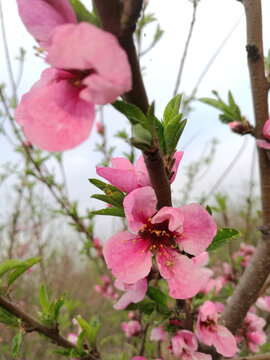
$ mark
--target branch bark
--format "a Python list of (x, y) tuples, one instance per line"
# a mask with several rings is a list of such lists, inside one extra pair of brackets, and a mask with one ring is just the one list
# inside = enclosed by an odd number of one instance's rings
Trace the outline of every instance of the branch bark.
[[(235, 290), (230, 302), (226, 308), (222, 318), (226, 326), (234, 333), (237, 331), (250, 307), (256, 300), (262, 287), (270, 272), (270, 169), (270, 162), (264, 149), (259, 149), (259, 164), (261, 181), (262, 215), (261, 238), (258, 244), (254, 255), (239, 283)], [(264, 72), (264, 64), (262, 34), (262, 25), (261, 0), (243, 0), (246, 15), (247, 31), (247, 40), (248, 64), (250, 76), (255, 118), (256, 122), (255, 136), (262, 138), (262, 132), (265, 121), (268, 119), (268, 102), (267, 97), (269, 87)]]
[[(112, 33), (117, 37), (120, 44), (126, 52), (132, 69), (132, 90), (122, 96), (124, 100), (137, 106), (146, 114), (149, 106), (148, 100), (141, 73), (140, 66), (133, 39), (133, 33), (135, 29), (137, 20), (141, 11), (143, 0), (124, 0), (123, 4), (118, 0), (93, 0), (103, 29)], [(158, 200), (157, 210), (164, 206), (172, 206), (170, 184), (167, 174), (162, 154), (157, 140), (151, 150), (143, 152), (145, 163), (149, 174), (150, 180)]]

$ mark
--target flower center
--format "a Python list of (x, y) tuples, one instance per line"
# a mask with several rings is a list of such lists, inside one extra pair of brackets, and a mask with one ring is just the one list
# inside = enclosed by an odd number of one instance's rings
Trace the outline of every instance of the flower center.
[(165, 246), (173, 249), (177, 249), (176, 238), (182, 235), (177, 232), (173, 232), (168, 229), (168, 220), (163, 221), (162, 223), (154, 224), (151, 223), (151, 218), (149, 218), (142, 228), (139, 230), (139, 234), (142, 239), (148, 240), (149, 244), (149, 250), (153, 253), (161, 248)]

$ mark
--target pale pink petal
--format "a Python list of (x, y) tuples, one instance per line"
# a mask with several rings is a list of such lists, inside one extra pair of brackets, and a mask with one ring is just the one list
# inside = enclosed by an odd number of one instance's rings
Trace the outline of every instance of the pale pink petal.
[(178, 232), (179, 234), (183, 232), (183, 225), (184, 217), (182, 213), (179, 209), (170, 207), (162, 207), (158, 212), (152, 219), (150, 223), (155, 224), (161, 223), (167, 220), (169, 221), (168, 225), (168, 229), (173, 232)]
[(160, 273), (163, 278), (167, 279), (170, 290), (170, 296), (175, 298), (182, 299), (190, 298), (197, 294), (201, 287), (202, 274), (199, 268), (194, 265), (193, 261), (184, 255), (180, 255), (173, 251), (166, 249), (166, 252), (160, 253), (162, 252), (157, 252), (157, 260), (158, 266)]
[(146, 277), (150, 272), (152, 264), (152, 253), (147, 250), (148, 242), (137, 237), (133, 234), (127, 231), (123, 232), (120, 232), (112, 236), (105, 244), (103, 250), (104, 257), (108, 268), (112, 271), (113, 275), (124, 283), (133, 284), (139, 280)]
[(266, 138), (270, 140), (270, 119), (268, 119), (265, 123), (263, 129), (263, 134)]
[[(110, 183), (118, 188), (122, 191), (124, 192), (128, 192), (128, 193), (139, 187), (138, 180), (136, 175), (132, 167), (134, 166), (126, 159), (122, 158), (121, 160), (125, 160), (130, 164), (129, 167), (123, 168), (124, 163), (120, 164), (119, 160), (114, 162), (121, 166), (123, 167), (114, 166), (112, 167), (96, 167), (96, 171), (98, 175), (104, 178), (110, 182)], [(111, 160), (113, 166), (113, 157)]]
[(254, 331), (247, 334), (247, 336), (253, 343), (257, 344), (262, 345), (266, 342), (267, 338), (265, 333), (262, 331), (256, 330), (258, 331)]
[[(116, 37), (110, 33), (104, 31), (88, 23), (83, 22), (76, 25), (70, 24), (57, 27), (54, 31), (52, 37), (52, 44), (48, 50), (47, 61), (54, 67), (66, 69), (89, 70), (89, 74), (85, 79), (86, 85), (92, 86), (87, 93), (87, 87), (82, 93), (82, 97), (87, 97), (87, 101), (95, 102), (99, 100), (103, 103), (112, 102), (121, 94), (131, 89), (131, 72), (130, 67), (126, 53), (120, 46)], [(91, 77), (93, 77), (93, 85), (90, 85)]]
[(270, 312), (270, 296), (264, 296), (266, 297), (261, 297), (257, 299), (256, 304), (261, 310), (265, 311)]
[(17, 0), (19, 14), (24, 24), (33, 37), (35, 37), (42, 47), (46, 48), (50, 42), (50, 36), (53, 29), (58, 26), (64, 24), (68, 23), (72, 23), (77, 24), (77, 19), (75, 13), (69, 1), (65, 0)]
[[(124, 292), (125, 290), (126, 292), (118, 301), (113, 307), (117, 310), (125, 309), (130, 303), (137, 303), (141, 301), (144, 297), (146, 293), (148, 285), (146, 278), (144, 278), (133, 284), (126, 284), (122, 283), (124, 288)], [(117, 286), (116, 285), (114, 286), (118, 287), (120, 280), (115, 280), (118, 281)]]
[(208, 252), (205, 251), (200, 254), (192, 258), (193, 261), (195, 265), (203, 267), (201, 266), (203, 266), (207, 265), (209, 261), (209, 256)]
[(266, 140), (257, 139), (256, 142), (257, 142), (257, 146), (264, 149), (269, 150), (270, 148), (270, 142), (264, 141)]
[[(70, 84), (66, 79), (62, 80), (55, 80), (59, 74), (64, 72), (53, 69), (47, 69), (42, 74), (41, 80), (36, 83), (27, 94), (23, 95), (21, 102), (15, 110), (15, 118), (19, 124), (23, 126), (23, 130), (28, 140), (35, 145), (45, 150), (52, 151), (60, 151), (69, 149), (75, 147), (88, 138), (94, 121), (94, 105), (87, 103), (79, 98), (79, 90)], [(44, 85), (47, 81), (49, 74), (52, 81)]]
[(208, 300), (200, 307), (199, 314), (200, 321), (205, 322), (209, 319), (210, 319), (215, 322), (217, 322), (218, 318), (218, 314), (216, 304), (211, 301)]
[(153, 341), (165, 341), (166, 339), (166, 334), (164, 330), (163, 331), (163, 326), (161, 325), (157, 327), (156, 327), (151, 330), (150, 336), (150, 340)]
[(126, 336), (129, 337), (135, 336), (139, 333), (141, 329), (141, 325), (138, 321), (134, 320), (132, 320), (127, 323), (125, 322), (122, 323), (122, 328), (124, 331)]
[(184, 152), (182, 151), (176, 151), (173, 157), (175, 160), (175, 162), (172, 169), (173, 175), (170, 181), (170, 183), (174, 183), (172, 182), (174, 181), (177, 174), (178, 169), (180, 162), (181, 161), (184, 154)]
[(131, 359), (133, 360), (147, 360), (145, 357), (141, 356), (136, 356)]
[(212, 360), (212, 356), (210, 355), (199, 352), (196, 352), (195, 351), (194, 356), (192, 360)]
[(198, 255), (202, 252), (205, 251), (212, 241), (215, 235), (216, 235), (217, 227), (214, 220), (210, 214), (200, 205), (195, 203), (191, 204), (182, 206), (178, 209), (180, 209), (184, 216), (183, 232), (184, 234), (179, 242), (183, 247), (186, 252), (193, 255)]
[(216, 348), (217, 352), (227, 357), (231, 357), (235, 355), (237, 351), (237, 347), (235, 338), (231, 332), (225, 327), (220, 325), (217, 325), (217, 331), (214, 336), (212, 345)]
[(144, 160), (143, 155), (141, 155), (138, 159), (136, 163), (135, 169), (138, 179), (139, 184), (143, 187), (144, 186), (151, 186), (151, 184), (147, 169)]
[(137, 232), (142, 228), (143, 224), (149, 219), (156, 213), (156, 207), (157, 201), (156, 196), (154, 190), (150, 187), (143, 187), (133, 191), (125, 197), (124, 202), (124, 208), (129, 227), (132, 231)]

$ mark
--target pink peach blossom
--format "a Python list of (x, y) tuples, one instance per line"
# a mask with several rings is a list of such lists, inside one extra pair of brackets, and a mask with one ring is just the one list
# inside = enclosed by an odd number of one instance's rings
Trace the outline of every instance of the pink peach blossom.
[(110, 33), (102, 30), (88, 23), (83, 22), (78, 24), (67, 24), (55, 28), (51, 38), (51, 44), (48, 50), (47, 62), (52, 66), (57, 68), (69, 70), (77, 75), (77, 81), (76, 86), (81, 88), (80, 94), (80, 98), (88, 102), (96, 104), (106, 104), (115, 101), (118, 96), (130, 90), (132, 85), (130, 65), (125, 51), (120, 46), (116, 37)]
[(132, 320), (127, 323), (128, 322), (123, 322), (121, 326), (127, 337), (137, 336), (139, 333), (141, 329), (141, 325), (138, 321), (134, 320)]
[(105, 244), (103, 250), (104, 257), (108, 267), (116, 278), (128, 284), (132, 284), (148, 275), (152, 266), (152, 258), (156, 253), (156, 260), (161, 276), (167, 280), (170, 290), (170, 295), (175, 298), (190, 298), (200, 291), (202, 275), (200, 268), (195, 266), (193, 261), (183, 254), (183, 249), (187, 254), (198, 255), (204, 251), (211, 242), (216, 233), (216, 225), (213, 219), (203, 207), (195, 203), (178, 208), (164, 207), (156, 212), (157, 199), (151, 187), (147, 186), (134, 190), (124, 198), (124, 208), (129, 227), (134, 233), (128, 231), (120, 232), (111, 237)]
[(72, 23), (76, 24), (77, 20), (76, 15), (69, 1), (67, 0), (17, 0), (19, 14), (25, 26), (30, 34), (37, 40), (41, 47), (46, 49), (50, 42), (50, 37), (54, 28), (60, 25), (68, 23)]
[[(268, 119), (265, 123), (263, 129), (263, 134), (269, 141), (270, 139), (270, 119)], [(257, 139), (257, 146), (261, 148), (269, 150), (270, 148), (270, 142), (265, 141), (267, 140)]]
[(241, 243), (240, 245), (240, 249), (232, 255), (232, 258), (235, 259), (238, 257), (242, 257), (241, 265), (244, 267), (246, 267), (251, 259), (252, 255), (254, 254), (255, 248), (254, 246), (245, 244), (246, 243)]
[(32, 86), (31, 90), (23, 96), (15, 112), (15, 118), (22, 127), (27, 139), (36, 146), (49, 151), (61, 151), (75, 147), (88, 138), (92, 128), (95, 113), (94, 104), (105, 104), (113, 101), (121, 94), (131, 89), (131, 72), (126, 53), (120, 46), (115, 36), (87, 23), (67, 24), (55, 27), (50, 34), (50, 41), (47, 47), (48, 54), (46, 59), (54, 68), (48, 69), (43, 72), (40, 80)]
[[(140, 187), (149, 186), (151, 185), (149, 177), (144, 161), (143, 156), (140, 156), (137, 161), (135, 166), (128, 160), (124, 158), (111, 158), (111, 163), (112, 167), (96, 167), (96, 171), (98, 175), (106, 179), (113, 185), (120, 189), (121, 191), (130, 193), (132, 191)], [(175, 161), (174, 165), (172, 169), (173, 175), (171, 179), (171, 183), (174, 181), (180, 162), (183, 156), (183, 152), (175, 152), (174, 157)]]
[(266, 343), (267, 339), (266, 335), (263, 329), (266, 324), (266, 323), (265, 319), (258, 317), (253, 311), (249, 311), (246, 316), (241, 326), (236, 335), (237, 342), (241, 342), (245, 340), (246, 341), (249, 348), (252, 352), (258, 352), (259, 350), (259, 345), (262, 345)]
[(163, 331), (163, 326), (161, 325), (157, 327), (156, 327), (151, 330), (150, 339), (152, 341), (165, 341), (166, 339), (166, 334), (164, 330)]
[(21, 101), (15, 111), (15, 117), (17, 121), (23, 128), (25, 135), (30, 142), (43, 149), (50, 151), (59, 151), (71, 148), (76, 146), (88, 138), (93, 124), (95, 114), (94, 105), (85, 101), (80, 98), (80, 89), (72, 84), (75, 78), (73, 74), (62, 70), (52, 69), (46, 69), (42, 74), (40, 80), (34, 84), (30, 91), (23, 96)]
[(96, 122), (96, 127), (97, 131), (100, 135), (104, 135), (104, 128), (100, 122)]
[(125, 292), (114, 306), (115, 309), (118, 310), (124, 309), (131, 303), (137, 303), (141, 301), (144, 297), (146, 293), (148, 285), (146, 278), (144, 278), (133, 284), (126, 284), (117, 279), (116, 280), (114, 284), (116, 288)]
[(230, 357), (234, 356), (237, 350), (236, 344), (236, 340), (232, 334), (227, 328), (223, 326), (218, 324), (218, 320), (219, 316), (218, 311), (216, 304), (208, 300), (199, 308), (199, 314), (197, 324), (197, 335), (199, 340), (205, 344), (209, 346), (213, 345), (219, 353), (225, 356)]
[(261, 297), (257, 299), (256, 304), (258, 308), (264, 311), (270, 312), (270, 296), (264, 296), (266, 297)]
[(172, 337), (172, 350), (173, 354), (177, 359), (186, 360), (210, 360), (212, 359), (211, 355), (205, 354), (202, 353), (197, 351), (198, 347), (198, 342), (195, 336), (191, 331), (185, 330), (179, 330), (176, 335)]

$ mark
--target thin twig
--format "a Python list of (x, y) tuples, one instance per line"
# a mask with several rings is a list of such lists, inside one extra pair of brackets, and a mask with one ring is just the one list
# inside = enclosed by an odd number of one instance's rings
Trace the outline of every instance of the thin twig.
[(185, 45), (183, 54), (181, 59), (180, 66), (178, 73), (174, 91), (172, 96), (176, 96), (177, 93), (179, 88), (182, 74), (187, 54), (188, 49), (192, 35), (192, 34), (196, 19), (196, 15), (197, 5), (198, 5), (197, 0), (193, 0), (193, 7), (192, 22), (191, 20), (189, 31)]

